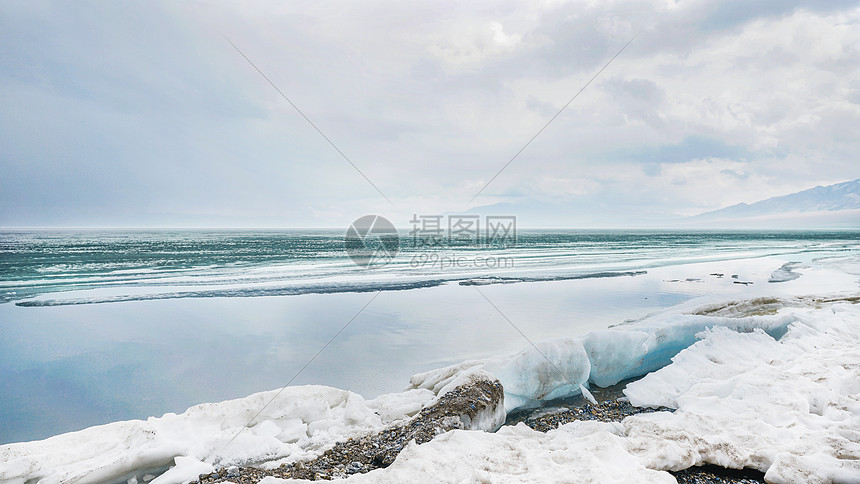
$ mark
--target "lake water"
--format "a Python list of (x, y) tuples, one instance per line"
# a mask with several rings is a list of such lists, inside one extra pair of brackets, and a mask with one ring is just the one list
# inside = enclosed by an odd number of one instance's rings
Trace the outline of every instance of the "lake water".
[[(527, 345), (517, 328), (533, 340), (586, 333), (705, 294), (743, 294), (766, 281), (784, 260), (803, 261), (858, 252), (859, 232), (679, 233), (555, 231), (519, 233), (517, 243), (504, 247), (403, 248), (388, 266), (367, 270), (354, 265), (344, 252), (342, 232), (82, 231), (0, 232), (0, 443), (31, 440), (107, 422), (181, 411), (196, 403), (234, 398), (286, 385), (321, 348), (326, 347), (291, 384), (322, 384), (350, 389), (368, 397), (403, 389), (411, 374), (467, 359), (513, 352)], [(501, 268), (475, 264), (476, 260), (513, 261)], [(753, 287), (734, 283), (735, 279), (753, 282)]]

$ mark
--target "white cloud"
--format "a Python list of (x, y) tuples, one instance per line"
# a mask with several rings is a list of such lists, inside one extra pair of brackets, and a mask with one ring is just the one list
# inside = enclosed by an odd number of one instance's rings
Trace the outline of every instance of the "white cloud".
[(427, 48), (429, 52), (446, 64), (450, 64), (459, 68), (463, 67), (477, 69), (479, 65), (493, 57), (512, 52), (518, 48), (522, 42), (522, 36), (516, 33), (506, 34), (502, 24), (496, 21), (484, 21), (476, 19), (470, 19), (466, 21), (459, 21), (443, 27), (445, 31), (430, 36), (430, 44)]
[[(16, 207), (0, 214), (0, 224), (78, 223), (98, 206), (105, 220), (156, 220), (159, 213), (214, 214), (236, 222), (263, 215), (270, 223), (300, 226), (341, 224), (359, 214), (392, 209), (220, 35), (225, 32), (380, 189), (396, 202), (396, 213), (459, 211), (634, 34), (640, 35), (485, 191), (474, 205), (504, 202), (545, 201), (635, 214), (685, 214), (859, 177), (857, 126), (860, 121), (860, 8), (781, 3), (565, 2), (493, 3), (409, 3), (226, 2), (97, 4), (83, 14), (63, 3), (32, 6), (10, 2), (0, 5), (0, 40), (6, 48), (0, 62), (0, 100), (9, 108), (0, 113), (0, 147), (7, 156), (0, 161), (0, 205)], [(96, 190), (92, 181), (106, 178), (104, 166), (111, 166), (111, 189)], [(46, 180), (62, 189), (47, 193)]]

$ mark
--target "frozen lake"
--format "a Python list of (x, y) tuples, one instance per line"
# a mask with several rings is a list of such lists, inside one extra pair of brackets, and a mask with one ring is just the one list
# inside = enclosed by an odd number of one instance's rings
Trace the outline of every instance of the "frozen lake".
[[(484, 296), (533, 341), (583, 334), (706, 294), (751, 294), (768, 284), (769, 277), (786, 261), (807, 262), (815, 258), (856, 252), (850, 236), (825, 241), (792, 240), (791, 247), (779, 241), (777, 255), (767, 256), (768, 247), (747, 247), (721, 254), (704, 249), (689, 257), (719, 260), (690, 263), (661, 252), (661, 259), (643, 249), (624, 266), (606, 252), (592, 264), (616, 264), (618, 269), (642, 270), (640, 275), (470, 286), (453, 281), (409, 290), (390, 291), (313, 293), (287, 296), (159, 298), (112, 303), (22, 307), (11, 302), (0, 305), (0, 443), (38, 439), (107, 422), (183, 411), (190, 405), (245, 396), (258, 391), (283, 387), (353, 316), (350, 325), (294, 380), (292, 384), (322, 384), (351, 390), (368, 397), (404, 389), (410, 375), (460, 361), (518, 351), (528, 344)], [(97, 296), (104, 288), (66, 287), (57, 292), (43, 290), (33, 298), (76, 298)], [(153, 291), (151, 286), (131, 283), (109, 291)], [(585, 272), (590, 266), (581, 263), (568, 268)]]

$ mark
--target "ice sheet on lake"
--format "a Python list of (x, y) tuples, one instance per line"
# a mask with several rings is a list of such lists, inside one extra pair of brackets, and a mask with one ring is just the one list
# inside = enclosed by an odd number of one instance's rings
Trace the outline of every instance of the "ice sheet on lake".
[(800, 277), (799, 273), (793, 271), (793, 270), (803, 265), (798, 262), (787, 262), (771, 274), (768, 282), (773, 283), (785, 282), (794, 280)]

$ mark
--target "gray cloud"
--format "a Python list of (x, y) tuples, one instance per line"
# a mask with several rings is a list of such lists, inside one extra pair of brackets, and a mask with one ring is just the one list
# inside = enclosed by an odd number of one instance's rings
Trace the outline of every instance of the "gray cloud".
[[(0, 4), (0, 151), (0, 225), (104, 225), (339, 226), (367, 212), (382, 212), (404, 221), (412, 212), (458, 211), (636, 31), (642, 34), (477, 200), (477, 205), (542, 206), (546, 221), (608, 220), (602, 213), (628, 213), (658, 217), (721, 206), (860, 176), (854, 157), (859, 144), (850, 127), (857, 126), (858, 44), (856, 4), (833, 2), (683, 2), (672, 8), (657, 2), (553, 3), (364, 2), (360, 3), (94, 2), (83, 4), (8, 1)], [(224, 41), (224, 34), (237, 44), (398, 206), (394, 210)]]

